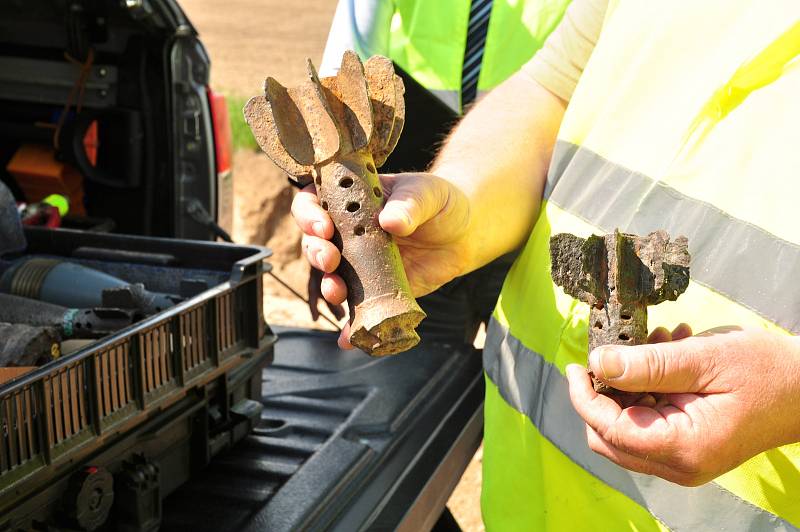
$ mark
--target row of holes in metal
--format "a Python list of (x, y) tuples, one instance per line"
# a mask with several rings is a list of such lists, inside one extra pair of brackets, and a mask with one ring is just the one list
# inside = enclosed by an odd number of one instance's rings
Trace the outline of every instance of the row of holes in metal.
[[(346, 210), (351, 213), (357, 212), (361, 206), (359, 202), (348, 202), (346, 206)], [(342, 188), (350, 188), (354, 182), (352, 178), (348, 177), (344, 177), (339, 182), (339, 186)], [(365, 228), (358, 224), (354, 229), (354, 233), (357, 237), (365, 234)], [(373, 188), (373, 192), (378, 198), (382, 197), (382, 190), (377, 186)], [(323, 201), (321, 205), (323, 209), (327, 211), (329, 209), (327, 202)], [(375, 171), (374, 167), (370, 164), (368, 164), (368, 169), (371, 173)], [(317, 184), (321, 184), (318, 177)]]
[[(623, 341), (627, 341), (631, 338), (626, 334), (622, 333), (617, 337)], [(627, 321), (631, 319), (631, 316), (626, 314), (621, 314), (620, 317), (623, 321)], [(598, 302), (595, 306), (596, 309), (601, 310), (605, 307), (602, 302)], [(601, 322), (597, 321), (594, 326), (597, 329), (602, 329), (603, 327)]]

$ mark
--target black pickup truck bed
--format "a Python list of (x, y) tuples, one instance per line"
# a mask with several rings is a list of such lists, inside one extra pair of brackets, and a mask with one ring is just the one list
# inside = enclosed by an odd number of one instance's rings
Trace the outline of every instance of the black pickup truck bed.
[(275, 362), (263, 372), (262, 401), (265, 407), (255, 431), (238, 445), (214, 459), (208, 467), (166, 499), (163, 506), (162, 530), (192, 529), (197, 531), (330, 529), (339, 530), (426, 530), (434, 526), (451, 492), (479, 444), (482, 434), (483, 382), (480, 353), (472, 347), (427, 343), (399, 356), (375, 360), (357, 351), (338, 350), (333, 333), (297, 329), (275, 328), (279, 338), (275, 348)]

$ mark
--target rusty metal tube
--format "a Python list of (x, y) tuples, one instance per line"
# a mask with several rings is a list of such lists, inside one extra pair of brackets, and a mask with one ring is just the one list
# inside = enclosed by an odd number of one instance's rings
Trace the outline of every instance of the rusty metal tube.
[(348, 302), (352, 318), (350, 342), (373, 355), (384, 355), (406, 350), (420, 341), (415, 328), (425, 316), (413, 297), (398, 248), (391, 236), (378, 225), (378, 214), (383, 204), (383, 193), (371, 154), (363, 152), (355, 152), (320, 167), (317, 182), (317, 190), (321, 205), (331, 216), (336, 229), (333, 241), (342, 252), (342, 259), (338, 271), (348, 287)]

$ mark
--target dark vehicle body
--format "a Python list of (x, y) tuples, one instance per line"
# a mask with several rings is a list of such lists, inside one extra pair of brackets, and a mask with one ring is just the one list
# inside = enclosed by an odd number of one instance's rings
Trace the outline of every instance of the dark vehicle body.
[[(0, 3), (0, 168), (5, 168), (9, 158), (22, 142), (53, 142), (54, 130), (41, 124), (54, 122), (53, 116), (63, 112), (88, 49), (93, 50), (88, 74), (82, 89), (81, 111), (74, 105), (63, 114), (68, 115), (59, 139), (59, 156), (75, 164), (83, 173), (86, 210), (91, 217), (112, 219), (118, 232), (124, 233), (208, 240), (212, 233), (202, 219), (203, 211), (212, 217), (229, 202), (230, 188), (229, 162), (217, 153), (213, 115), (216, 100), (208, 85), (210, 63), (207, 54), (181, 9), (172, 1), (86, 1), (43, 0), (5, 1)], [(90, 121), (97, 121), (100, 134), (96, 166), (91, 166), (81, 159), (81, 133)], [(9, 175), (0, 175), (6, 183), (15, 183)]]

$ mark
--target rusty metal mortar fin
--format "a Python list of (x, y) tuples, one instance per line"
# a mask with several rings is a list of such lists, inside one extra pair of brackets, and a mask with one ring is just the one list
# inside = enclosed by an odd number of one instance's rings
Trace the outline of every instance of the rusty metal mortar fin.
[(403, 127), (405, 110), (402, 80), (395, 74), (391, 61), (380, 57), (370, 58), (365, 67), (353, 51), (344, 53), (339, 73), (333, 77), (319, 79), (311, 61), (307, 62), (307, 79), (296, 87), (286, 89), (271, 77), (266, 79), (263, 97), (254, 97), (245, 105), (244, 113), (259, 145), (276, 164), (303, 185), (313, 180), (322, 207), (328, 211), (335, 225), (334, 242), (343, 253), (338, 271), (348, 287), (351, 322), (351, 343), (369, 353), (378, 356), (404, 351), (420, 341), (415, 329), (425, 315), (413, 298), (398, 249), (392, 238), (378, 224), (377, 215), (383, 204), (383, 194), (376, 168), (384, 162), (396, 144)]
[[(552, 236), (550, 241), (551, 275), (554, 282), (563, 288), (566, 293), (590, 306), (589, 332), (589, 352), (601, 345), (638, 345), (647, 342), (647, 306), (675, 299), (688, 288), (690, 259), (687, 237), (679, 236), (673, 242), (665, 231), (655, 231), (645, 237), (616, 231), (603, 236), (592, 235), (585, 239), (565, 233)], [(596, 390), (604, 393), (617, 392), (593, 377)]]

